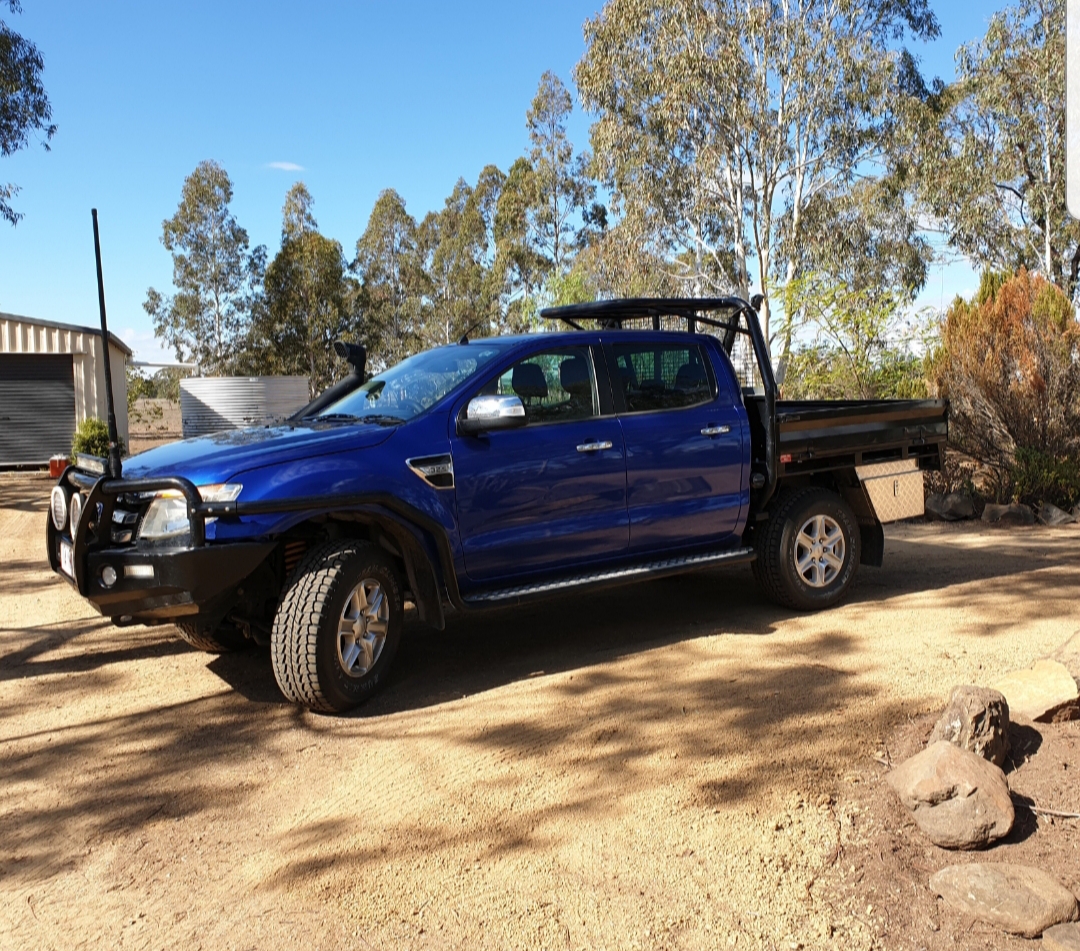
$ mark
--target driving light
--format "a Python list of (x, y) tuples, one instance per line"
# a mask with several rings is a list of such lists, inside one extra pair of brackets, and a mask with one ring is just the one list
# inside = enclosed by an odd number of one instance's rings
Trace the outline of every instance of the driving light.
[(68, 518), (68, 505), (67, 496), (64, 490), (61, 486), (57, 485), (52, 489), (50, 503), (51, 518), (54, 526), (57, 531), (63, 531)]
[(70, 502), (70, 529), (72, 538), (74, 539), (83, 512), (84, 502), (84, 498), (81, 492), (76, 492), (72, 494)]
[(111, 566), (107, 565), (102, 568), (100, 576), (101, 584), (107, 588), (111, 587), (117, 582), (117, 571)]

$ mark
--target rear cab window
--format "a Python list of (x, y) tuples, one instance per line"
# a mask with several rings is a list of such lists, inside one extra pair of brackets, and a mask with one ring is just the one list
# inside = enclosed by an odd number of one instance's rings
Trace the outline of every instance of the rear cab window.
[(612, 384), (618, 402), (621, 395), (621, 412), (632, 413), (674, 410), (704, 404), (717, 397), (717, 382), (707, 353), (703, 345), (646, 341), (612, 342), (608, 350), (612, 363)]

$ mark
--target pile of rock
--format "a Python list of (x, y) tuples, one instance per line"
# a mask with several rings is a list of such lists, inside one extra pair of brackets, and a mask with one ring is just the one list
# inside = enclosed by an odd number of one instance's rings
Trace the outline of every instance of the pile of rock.
[[(984, 848), (1008, 835), (1016, 818), (1008, 782), (1002, 769), (1008, 756), (1010, 713), (1024, 719), (1045, 722), (1080, 715), (1077, 676), (1058, 660), (1043, 660), (1029, 670), (1010, 673), (993, 689), (969, 685), (956, 687), (924, 750), (902, 763), (886, 778), (921, 830), (937, 846), (957, 850)], [(1080, 951), (1080, 907), (1072, 892), (1049, 874), (1037, 868), (1003, 863), (969, 863), (945, 867), (930, 877), (930, 888), (958, 911), (1029, 939), (1043, 934), (1045, 948)], [(1080, 632), (1057, 653), (1066, 661), (1080, 654)]]
[[(1060, 526), (1080, 522), (1080, 503), (1067, 512), (1048, 502), (1041, 502), (1036, 511), (1027, 505), (1019, 503), (1002, 504), (986, 503), (981, 517), (984, 522), (1012, 525), (1033, 525), (1036, 520), (1048, 526)], [(924, 506), (927, 518), (934, 520), (951, 521), (975, 518), (975, 509), (972, 497), (963, 492), (931, 493), (926, 497)]]

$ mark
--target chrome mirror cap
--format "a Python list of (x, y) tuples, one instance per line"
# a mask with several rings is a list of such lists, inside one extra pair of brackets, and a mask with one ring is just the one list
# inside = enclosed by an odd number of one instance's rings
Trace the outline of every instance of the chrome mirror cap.
[(524, 404), (517, 395), (484, 395), (475, 397), (469, 402), (463, 415), (458, 420), (458, 430), (462, 433), (476, 433), (498, 429), (516, 428), (525, 425), (526, 420)]

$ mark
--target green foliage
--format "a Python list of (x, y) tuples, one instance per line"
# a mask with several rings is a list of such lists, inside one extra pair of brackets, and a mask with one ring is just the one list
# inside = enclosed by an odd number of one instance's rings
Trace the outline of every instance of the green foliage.
[[(51, 123), (51, 105), (42, 84), (43, 58), (36, 46), (9, 27), (5, 21), (0, 20), (0, 156), (6, 157), (27, 146), (32, 133), (41, 133), (41, 145), (47, 150), (57, 127)], [(13, 209), (9, 202), (19, 193), (18, 185), (0, 183), (0, 217), (15, 226), (23, 215)], [(7, 0), (7, 5), (13, 13), (21, 13), (21, 6), (18, 0)]]
[(144, 376), (136, 367), (126, 366), (129, 413), (133, 408), (136, 400), (143, 398), (148, 399), (165, 399), (175, 404), (179, 404), (179, 382), (190, 375), (187, 370), (179, 368), (162, 368), (150, 377)]
[[(775, 278), (785, 285), (798, 276), (809, 242), (807, 212), (816, 202), (832, 202), (872, 165), (887, 167), (905, 85), (915, 82), (914, 64), (896, 45), (906, 31), (927, 39), (938, 34), (938, 26), (927, 0), (872, 0), (862, 3), (744, 3), (733, 0), (611, 0), (585, 26), (586, 52), (574, 73), (585, 108), (597, 114), (591, 138), (599, 173), (628, 218), (652, 232), (653, 241), (680, 270), (684, 286), (695, 293), (733, 289), (749, 297), (753, 259), (764, 300), (761, 316), (767, 337), (770, 333), (770, 286)], [(829, 222), (835, 216), (823, 209), (816, 220)]]
[(920, 199), (941, 224), (951, 245), (981, 265), (1011, 273), (1022, 267), (1042, 273), (1075, 300), (1080, 289), (1080, 224), (1067, 213), (1065, 190), (1066, 168), (1065, 68), (1065, 0), (1023, 0), (992, 15), (984, 38), (961, 48), (957, 55), (957, 81), (928, 97), (920, 115), (914, 117), (912, 167), (919, 172)]
[(811, 334), (808, 342), (795, 346), (789, 357), (783, 391), (786, 398), (846, 399), (917, 398), (927, 395), (923, 360), (915, 351), (919, 327), (903, 314), (900, 301), (894, 294), (849, 286), (826, 276), (810, 274), (789, 283), (784, 290), (785, 314), (798, 316), (798, 328), (785, 327), (784, 334)]
[(576, 211), (588, 208), (595, 194), (595, 188), (588, 175), (589, 156), (584, 152), (575, 157), (572, 144), (567, 135), (566, 124), (572, 112), (572, 98), (562, 82), (552, 71), (545, 71), (527, 115), (527, 125), (532, 146), (530, 154), (534, 189), (530, 211), (531, 224), (535, 246), (557, 276), (562, 276), (568, 269), (574, 246), (574, 227), (571, 218)]
[(407, 212), (404, 199), (394, 190), (388, 189), (380, 193), (363, 234), (357, 242), (354, 266), (361, 276), (361, 306), (363, 311), (365, 332), (375, 367), (393, 365), (421, 348), (429, 309), (430, 279), (424, 268), (424, 259), (415, 219)]
[[(106, 458), (109, 452), (109, 441), (108, 428), (106, 422), (96, 417), (87, 417), (78, 424), (72, 440), (72, 455), (80, 453)], [(122, 438), (118, 436), (118, 444), (121, 454), (125, 453), (126, 449)]]
[(1058, 457), (1036, 449), (1018, 448), (1009, 469), (1013, 495), (1017, 501), (1032, 504), (1047, 501), (1066, 510), (1080, 501), (1080, 462), (1076, 458)]
[(341, 245), (319, 233), (313, 213), (313, 200), (304, 183), (298, 182), (289, 190), (283, 209), (282, 246), (265, 272), (265, 304), (256, 311), (247, 361), (252, 362), (254, 372), (307, 376), (312, 397), (337, 380), (347, 369), (333, 355), (332, 344), (339, 339), (355, 339), (360, 336), (359, 320), (355, 312), (357, 287), (349, 276)]
[(162, 244), (172, 253), (175, 295), (167, 298), (151, 287), (143, 306), (152, 319), (155, 334), (173, 349), (179, 362), (196, 362), (205, 374), (224, 374), (232, 371), (250, 333), (253, 311), (258, 307), (266, 255), (262, 245), (249, 252), (249, 237), (229, 210), (233, 186), (225, 170), (213, 161), (202, 161), (184, 183), (179, 207), (173, 217), (163, 222)]
[(441, 212), (428, 214), (420, 225), (418, 238), (430, 282), (433, 312), (424, 336), (425, 344), (444, 344), (456, 340), (467, 331), (488, 335), (499, 325), (502, 282), (494, 267), (497, 255), (495, 233), (498, 204), (506, 177), (497, 167), (489, 165), (482, 171), (475, 188), (459, 179)]

